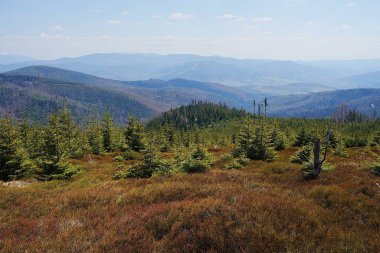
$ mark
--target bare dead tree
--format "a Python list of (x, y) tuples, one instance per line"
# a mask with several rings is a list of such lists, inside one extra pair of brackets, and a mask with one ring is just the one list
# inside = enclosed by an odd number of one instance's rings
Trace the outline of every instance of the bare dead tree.
[(264, 100), (264, 118), (266, 118), (267, 109), (268, 103), (268, 101), (266, 97)]
[(261, 104), (258, 104), (258, 117), (262, 116), (261, 115)]
[(346, 120), (349, 112), (348, 106), (346, 104), (342, 103), (337, 107), (333, 113), (332, 118), (335, 122), (341, 123), (345, 123)]
[(329, 141), (333, 130), (329, 129), (327, 135), (326, 134), (325, 146), (324, 150), (323, 159), (320, 159), (320, 151), (321, 149), (320, 144), (320, 140), (318, 137), (314, 142), (314, 147), (313, 151), (314, 155), (314, 164), (313, 162), (314, 170), (314, 177), (318, 177), (321, 173), (323, 164), (326, 159), (328, 149)]

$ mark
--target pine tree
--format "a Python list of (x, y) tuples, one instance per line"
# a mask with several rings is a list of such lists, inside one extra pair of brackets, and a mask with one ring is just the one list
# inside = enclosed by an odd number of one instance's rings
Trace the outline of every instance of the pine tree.
[(311, 141), (311, 137), (306, 131), (304, 127), (301, 127), (301, 128), (298, 133), (296, 137), (296, 139), (293, 145), (293, 146), (298, 147), (303, 146), (307, 144)]
[[(260, 123), (259, 126), (255, 126), (255, 132), (253, 132), (253, 123), (251, 118), (247, 118), (241, 127), (241, 129), (238, 138), (238, 142), (237, 147), (234, 152), (234, 156), (237, 157), (244, 155), (246, 157), (252, 160), (261, 160), (272, 161), (274, 158), (274, 154), (273, 150), (267, 143), (265, 130)], [(263, 120), (262, 118), (257, 120)]]
[(106, 111), (103, 115), (103, 117), (101, 123), (101, 128), (103, 144), (103, 149), (107, 152), (111, 152), (115, 150), (117, 145), (116, 146), (115, 135), (115, 128), (112, 116), (110, 112)]
[(166, 123), (165, 123), (161, 129), (162, 136), (163, 142), (163, 147), (162, 145), (161, 150), (162, 152), (166, 152), (168, 151), (173, 147), (174, 143), (174, 136), (175, 134), (173, 126)]
[(19, 129), (12, 124), (12, 120), (8, 118), (4, 119), (0, 119), (0, 180), (12, 180), (20, 178), (28, 175), (34, 172), (34, 165), (30, 160), (27, 151), (24, 149), (20, 134)]
[(265, 139), (266, 139), (265, 133), (263, 128), (259, 127), (256, 127), (255, 134), (251, 144), (246, 154), (247, 158), (248, 158), (252, 160), (261, 160), (272, 161), (274, 158), (274, 154), (273, 149), (269, 147), (266, 143)]
[(145, 147), (144, 127), (143, 124), (132, 115), (128, 118), (128, 123), (126, 128), (125, 129), (124, 133), (126, 142), (129, 147), (133, 150), (138, 152), (142, 151)]
[(69, 163), (69, 158), (79, 157), (83, 155), (84, 142), (78, 127), (75, 126), (71, 114), (67, 108), (65, 108), (59, 113), (54, 113), (50, 115), (48, 125), (44, 132), (43, 143), (43, 154), (40, 162), (43, 170), (42, 172), (41, 179), (47, 180), (69, 178), (77, 173), (79, 169)]
[(234, 156), (237, 157), (243, 154), (248, 157), (247, 155), (248, 151), (251, 147), (253, 140), (252, 126), (253, 124), (252, 120), (250, 118), (246, 118), (241, 126), (240, 131), (238, 135), (237, 142), (237, 146), (235, 150), (234, 151)]
[(312, 157), (312, 150), (313, 148), (311, 144), (304, 146), (293, 155), (290, 159), (291, 162), (293, 163), (297, 163), (301, 164), (305, 162), (310, 162)]
[(274, 150), (278, 151), (280, 150), (284, 150), (285, 148), (285, 142), (283, 137), (282, 134), (279, 134), (276, 128), (273, 128), (273, 129), (269, 136), (269, 141), (268, 143), (269, 147), (274, 148)]
[(209, 154), (199, 145), (197, 145), (196, 149), (190, 154), (186, 156), (185, 160), (181, 163), (181, 170), (187, 173), (202, 173), (207, 171), (211, 164), (211, 159)]
[(170, 166), (162, 161), (161, 160), (154, 150), (152, 145), (152, 141), (149, 142), (148, 148), (144, 151), (144, 155), (141, 160), (139, 164), (131, 166), (126, 173), (122, 172), (114, 176), (117, 178), (149, 178), (155, 174), (170, 174)]
[(86, 134), (89, 147), (90, 147), (91, 153), (98, 155), (100, 155), (104, 153), (102, 126), (101, 125), (94, 117), (90, 122), (87, 128)]

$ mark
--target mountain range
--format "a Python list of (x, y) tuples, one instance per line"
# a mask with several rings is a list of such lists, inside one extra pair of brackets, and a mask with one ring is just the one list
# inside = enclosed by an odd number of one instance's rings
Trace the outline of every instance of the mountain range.
[[(301, 94), (313, 92), (350, 88), (380, 88), (376, 74), (380, 69), (380, 59), (372, 59), (341, 61), (289, 61), (267, 60), (239, 59), (215, 56), (179, 55), (135, 54), (99, 53), (78, 57), (49, 60), (35, 60), (18, 56), (11, 61), (9, 55), (0, 55), (0, 72), (5, 72), (28, 66), (43, 65), (75, 71), (108, 79), (127, 81), (158, 79), (166, 81), (174, 79), (184, 79), (205, 82), (219, 83), (227, 86), (238, 87), (246, 87), (256, 93), (260, 92), (264, 95), (279, 95), (292, 93)], [(298, 84), (299, 89), (294, 89), (291, 84)]]
[(91, 112), (98, 114), (109, 108), (120, 121), (131, 113), (146, 119), (155, 114), (189, 103), (193, 100), (200, 100), (218, 103), (223, 102), (233, 107), (248, 108), (253, 95), (236, 88), (213, 83), (200, 82), (182, 79), (164, 80), (153, 79), (142, 81), (120, 81), (102, 78), (73, 71), (44, 66), (31, 66), (0, 74), (0, 102), (2, 114), (10, 113), (19, 118), (23, 112), (36, 111), (49, 112), (57, 108), (59, 100), (65, 100), (80, 117), (87, 115)]
[[(100, 114), (109, 108), (114, 114), (119, 124), (131, 113), (147, 120), (161, 112), (199, 100), (217, 103), (221, 102), (233, 107), (252, 110), (252, 100), (261, 101), (265, 97), (269, 97), (270, 105), (269, 114), (274, 116), (297, 117), (328, 117), (339, 104), (346, 103), (351, 108), (372, 115), (380, 104), (380, 71), (375, 71), (380, 61), (376, 60), (310, 62), (273, 61), (267, 60), (244, 60), (221, 57), (204, 57), (192, 55), (156, 55), (96, 54), (75, 58), (65, 58), (47, 61), (37, 61), (17, 56), (5, 58), (0, 54), (0, 63), (13, 63), (0, 65), (9, 71), (0, 74), (0, 114), (9, 113), (18, 117), (26, 113), (36, 116), (40, 110), (45, 115), (65, 101), (77, 117), (87, 117), (91, 114)], [(40, 62), (47, 65), (30, 65)], [(66, 69), (51, 66), (67, 67)], [(367, 70), (374, 71), (367, 74)]]

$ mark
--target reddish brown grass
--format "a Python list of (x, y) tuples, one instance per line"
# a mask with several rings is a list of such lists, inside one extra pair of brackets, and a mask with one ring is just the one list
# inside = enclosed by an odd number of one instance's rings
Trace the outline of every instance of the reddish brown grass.
[(7, 252), (283, 252), (380, 252), (380, 189), (376, 184), (380, 179), (365, 170), (365, 163), (375, 160), (374, 152), (379, 154), (379, 149), (350, 149), (350, 158), (329, 157), (329, 162), (336, 166), (333, 172), (323, 173), (320, 179), (312, 181), (303, 181), (300, 166), (289, 163), (289, 158), (296, 150), (288, 149), (279, 153), (276, 161), (271, 163), (253, 161), (244, 169), (237, 171), (226, 171), (222, 169), (224, 162), (220, 158), (231, 150), (224, 148), (220, 150), (209, 149), (213, 154), (215, 162), (212, 169), (204, 174), (182, 175), (145, 179), (111, 180), (120, 163), (114, 162), (111, 156), (93, 156), (94, 163), (89, 164), (88, 157), (75, 161), (83, 166), (86, 170), (71, 181), (38, 182), (24, 188), (0, 188), (0, 252)]

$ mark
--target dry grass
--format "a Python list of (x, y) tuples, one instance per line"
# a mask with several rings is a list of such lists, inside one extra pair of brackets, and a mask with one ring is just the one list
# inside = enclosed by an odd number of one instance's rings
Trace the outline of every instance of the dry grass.
[(350, 149), (350, 158), (330, 157), (329, 162), (335, 166), (334, 172), (324, 173), (320, 179), (308, 182), (303, 181), (299, 166), (289, 163), (289, 158), (296, 150), (290, 149), (280, 152), (274, 163), (252, 162), (244, 169), (237, 171), (226, 171), (221, 169), (226, 162), (220, 159), (231, 149), (211, 150), (216, 160), (211, 170), (204, 174), (182, 175), (145, 179), (111, 180), (120, 163), (113, 162), (112, 157), (93, 157), (94, 163), (89, 163), (87, 157), (74, 162), (82, 164), (86, 171), (70, 181), (39, 182), (23, 188), (0, 188), (0, 252), (206, 252), (380, 252), (380, 188), (375, 184), (380, 182), (380, 178), (365, 171), (365, 163), (373, 160), (379, 149)]

